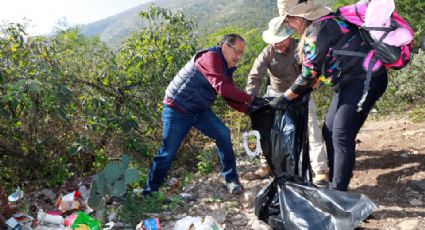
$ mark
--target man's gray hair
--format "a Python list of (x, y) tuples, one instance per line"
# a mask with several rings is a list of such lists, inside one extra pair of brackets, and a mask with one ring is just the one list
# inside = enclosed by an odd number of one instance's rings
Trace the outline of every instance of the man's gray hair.
[(233, 34), (228, 34), (224, 35), (223, 39), (217, 44), (220, 46), (226, 43), (232, 45), (234, 45), (237, 40), (239, 40), (245, 43), (245, 40), (241, 35), (232, 33)]

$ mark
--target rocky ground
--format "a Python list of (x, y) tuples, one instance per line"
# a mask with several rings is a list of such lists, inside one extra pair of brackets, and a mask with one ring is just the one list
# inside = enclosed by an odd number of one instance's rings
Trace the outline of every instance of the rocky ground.
[[(394, 119), (380, 121), (368, 120), (358, 135), (358, 139), (356, 168), (350, 186), (351, 191), (365, 194), (377, 204), (378, 208), (373, 214), (373, 218), (362, 223), (357, 229), (425, 229), (425, 123), (412, 123), (406, 119)], [(269, 182), (271, 178), (251, 181), (244, 179), (240, 180), (245, 187), (246, 194), (240, 196), (228, 194), (219, 175), (213, 174), (202, 178), (183, 190), (195, 196), (196, 201), (192, 201), (171, 211), (155, 214), (160, 218), (162, 229), (172, 229), (176, 221), (186, 216), (211, 216), (226, 229), (268, 229), (266, 225), (257, 220), (253, 213), (254, 197), (257, 192)], [(246, 159), (239, 159), (238, 166), (243, 179), (247, 173), (254, 171), (257, 167), (255, 163)]]

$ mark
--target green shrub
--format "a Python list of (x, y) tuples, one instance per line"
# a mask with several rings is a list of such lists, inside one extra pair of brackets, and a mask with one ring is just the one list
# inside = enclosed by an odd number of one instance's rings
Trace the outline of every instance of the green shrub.
[(425, 76), (425, 54), (423, 49), (419, 49), (418, 53), (414, 55), (414, 57), (410, 64), (403, 69), (399, 71), (392, 71), (390, 76), (396, 89), (394, 93), (395, 95), (405, 102), (417, 104), (425, 102), (425, 92), (424, 88)]

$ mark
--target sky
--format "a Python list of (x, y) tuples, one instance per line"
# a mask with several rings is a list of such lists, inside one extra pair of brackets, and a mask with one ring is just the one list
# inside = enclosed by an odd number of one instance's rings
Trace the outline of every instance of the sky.
[(30, 24), (26, 31), (31, 35), (47, 34), (51, 32), (54, 26), (65, 18), (69, 25), (81, 24), (85, 24), (99, 20), (116, 14), (144, 3), (152, 1), (153, 0), (0, 0), (0, 22), (23, 22), (24, 18), (30, 20)]

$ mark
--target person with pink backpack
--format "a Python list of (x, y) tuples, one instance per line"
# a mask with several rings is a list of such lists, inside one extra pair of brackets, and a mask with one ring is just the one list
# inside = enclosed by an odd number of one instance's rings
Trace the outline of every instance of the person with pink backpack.
[[(407, 23), (402, 25), (394, 19), (394, 9), (381, 9), (382, 13), (389, 12), (385, 17), (389, 20), (380, 20), (381, 24), (366, 24), (357, 25), (347, 19), (350, 15), (365, 20), (368, 5), (362, 5), (363, 9), (354, 5), (341, 8), (336, 13), (312, 0), (278, 0), (277, 3), (280, 16), (284, 18), (284, 24), (302, 36), (298, 48), (300, 61), (302, 65), (302, 72), (289, 89), (282, 96), (275, 99), (270, 103), (273, 108), (284, 110), (292, 100), (310, 91), (315, 84), (320, 80), (332, 86), (334, 93), (322, 130), (328, 153), (330, 188), (342, 191), (347, 191), (355, 164), (355, 139), (375, 102), (382, 96), (386, 89), (388, 80), (386, 67), (401, 68), (410, 60), (411, 42), (413, 38), (413, 32), (408, 29), (400, 31), (408, 38), (403, 44), (388, 44), (388, 40), (392, 40), (393, 34), (389, 34), (401, 27), (409, 27)], [(374, 17), (375, 23), (379, 20)]]

